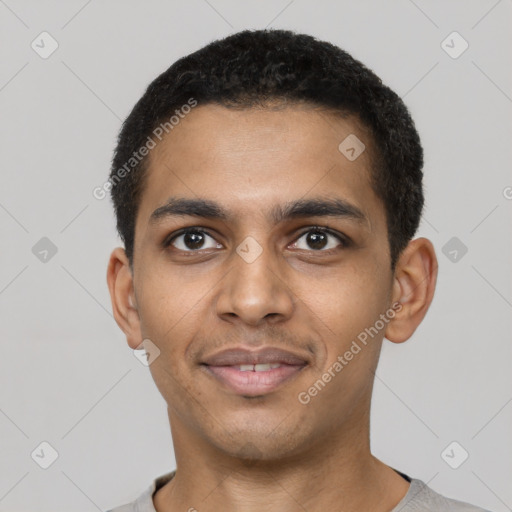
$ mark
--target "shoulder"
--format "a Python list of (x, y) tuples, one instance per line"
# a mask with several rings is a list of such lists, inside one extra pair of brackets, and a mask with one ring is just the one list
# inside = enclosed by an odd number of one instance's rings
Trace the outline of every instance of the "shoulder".
[(392, 512), (429, 512), (433, 511), (438, 512), (491, 512), (487, 510), (461, 501), (446, 497), (436, 492), (419, 479), (412, 479), (409, 490), (403, 500), (394, 508)]
[(153, 503), (153, 494), (164, 485), (170, 481), (174, 476), (176, 471), (175, 470), (160, 476), (153, 480), (150, 486), (134, 501), (106, 511), (107, 512), (156, 512)]

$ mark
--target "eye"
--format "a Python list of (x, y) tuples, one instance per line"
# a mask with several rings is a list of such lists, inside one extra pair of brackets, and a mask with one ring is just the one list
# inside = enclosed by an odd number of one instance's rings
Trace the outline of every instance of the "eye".
[[(328, 228), (316, 226), (309, 228), (301, 234), (299, 238), (292, 244), (292, 248), (303, 250), (312, 250), (318, 252), (329, 252), (341, 248), (348, 247), (350, 243), (349, 239), (340, 233), (334, 232)], [(181, 230), (167, 238), (161, 245), (165, 248), (172, 245), (175, 249), (185, 252), (198, 252), (199, 250), (220, 248), (224, 247), (203, 229), (194, 227)], [(208, 238), (210, 241), (208, 246)]]
[[(302, 233), (302, 234), (293, 245), (295, 248), (303, 250), (311, 250), (325, 252), (338, 248), (343, 248), (348, 246), (349, 242), (347, 238), (340, 234), (333, 232), (329, 229), (316, 226)], [(301, 239), (304, 239), (301, 245)]]
[[(212, 236), (203, 230), (195, 228), (189, 228), (175, 234), (164, 242), (162, 246), (167, 247), (171, 245), (177, 249), (186, 252), (195, 252), (201, 249), (221, 248), (223, 246), (217, 243)], [(205, 239), (210, 238), (213, 242), (205, 246)]]

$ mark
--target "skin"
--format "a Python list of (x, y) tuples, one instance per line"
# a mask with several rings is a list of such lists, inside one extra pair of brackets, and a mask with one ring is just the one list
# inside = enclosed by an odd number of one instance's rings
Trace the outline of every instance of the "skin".
[[(159, 390), (166, 401), (178, 470), (175, 477), (152, 497), (158, 512), (182, 510), (215, 511), (390, 511), (405, 496), (410, 484), (370, 453), (369, 422), (371, 393), (383, 337), (397, 344), (408, 340), (423, 319), (433, 298), (438, 266), (432, 244), (426, 238), (413, 239), (402, 253), (393, 273), (391, 269), (384, 205), (371, 188), (369, 178), (373, 145), (366, 129), (353, 117), (344, 119), (308, 106), (237, 110), (211, 105), (198, 105), (150, 153), (148, 179), (136, 221), (133, 273), (122, 247), (111, 253), (107, 274), (114, 315), (132, 350), (149, 338), (161, 351), (149, 368)], [(233, 393), (204, 372), (199, 361), (219, 350), (237, 346), (252, 348), (272, 346), (307, 355), (311, 364), (271, 393), (249, 398)], [(266, 216), (272, 207), (283, 202), (316, 197), (344, 199), (364, 212), (365, 219), (310, 217), (274, 223)], [(402, 309), (307, 405), (298, 401), (298, 394), (309, 389), (365, 329), (374, 324), (398, 300)], [(213, 199), (234, 215), (228, 221), (191, 216), (166, 218), (150, 224), (151, 213), (172, 197)], [(182, 235), (165, 249), (160, 243), (179, 229), (193, 225), (207, 230), (202, 247), (195, 248)], [(352, 240), (347, 247), (329, 234), (322, 249), (307, 242), (314, 225), (326, 226)], [(366, 149), (355, 161), (349, 161), (337, 147), (351, 133), (366, 144)], [(262, 249), (261, 255), (249, 264), (235, 250), (250, 235)]]

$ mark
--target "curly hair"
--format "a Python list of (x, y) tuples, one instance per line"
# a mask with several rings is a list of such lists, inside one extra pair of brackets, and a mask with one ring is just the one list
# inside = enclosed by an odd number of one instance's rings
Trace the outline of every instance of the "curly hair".
[[(127, 256), (132, 267), (136, 217), (146, 180), (148, 156), (134, 160), (133, 156), (143, 146), (156, 128), (192, 97), (200, 104), (214, 104), (237, 108), (263, 107), (273, 101), (304, 103), (325, 108), (341, 115), (355, 115), (370, 132), (375, 156), (370, 171), (371, 186), (385, 207), (392, 270), (400, 254), (414, 235), (419, 224), (424, 202), (422, 184), (423, 150), (412, 118), (402, 99), (368, 68), (339, 47), (306, 34), (300, 34), (287, 30), (245, 30), (215, 41), (178, 60), (151, 83), (124, 122), (119, 134), (110, 172), (111, 196), (115, 210), (118, 232), (124, 244)], [(133, 167), (119, 179), (118, 171), (131, 159)]]

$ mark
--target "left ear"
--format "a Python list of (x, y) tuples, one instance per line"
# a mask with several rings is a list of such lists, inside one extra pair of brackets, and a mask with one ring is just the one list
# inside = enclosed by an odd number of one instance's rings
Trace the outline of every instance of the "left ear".
[(401, 254), (395, 269), (392, 296), (392, 303), (400, 303), (401, 307), (395, 309), (395, 315), (388, 324), (385, 333), (386, 338), (395, 343), (400, 343), (409, 339), (424, 318), (433, 298), (437, 279), (438, 264), (434, 248), (431, 242), (425, 238), (418, 238), (410, 242)]

